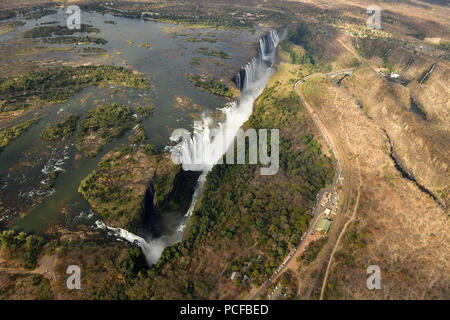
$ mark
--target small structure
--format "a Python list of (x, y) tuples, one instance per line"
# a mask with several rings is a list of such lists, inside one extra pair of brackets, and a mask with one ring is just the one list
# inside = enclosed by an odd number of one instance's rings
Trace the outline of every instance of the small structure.
[(231, 278), (229, 279), (234, 280), (239, 274), (237, 272), (233, 272), (231, 275)]
[(318, 231), (324, 231), (322, 232), (327, 233), (332, 223), (330, 220), (323, 218), (319, 221), (317, 228), (315, 229)]
[(324, 210), (326, 216), (330, 216), (329, 215), (331, 211), (329, 208), (326, 208), (325, 211)]

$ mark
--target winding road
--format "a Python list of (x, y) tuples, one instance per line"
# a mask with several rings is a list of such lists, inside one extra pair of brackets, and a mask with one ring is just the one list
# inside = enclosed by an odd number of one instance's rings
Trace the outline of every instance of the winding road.
[[(351, 204), (350, 200), (352, 193), (353, 183), (355, 179), (354, 174), (349, 163), (349, 154), (341, 142), (337, 139), (337, 135), (332, 125), (325, 125), (321, 119), (320, 114), (316, 113), (312, 107), (307, 102), (299, 90), (298, 87), (308, 80), (314, 77), (328, 77), (332, 78), (339, 75), (352, 75), (354, 68), (335, 71), (326, 74), (316, 73), (307, 76), (295, 83), (294, 89), (299, 98), (311, 117), (316, 126), (320, 131), (330, 149), (337, 160), (337, 171), (332, 184), (327, 188), (319, 192), (318, 199), (320, 199), (324, 192), (332, 190), (337, 186), (340, 177), (344, 177), (342, 197), (343, 201), (340, 213), (336, 219), (341, 221), (350, 214), (348, 214), (351, 208)], [(303, 253), (303, 250), (311, 240), (311, 232), (314, 228), (318, 220), (324, 215), (322, 214), (315, 214), (309, 225), (306, 235), (294, 251), (284, 263), (276, 270), (280, 270), (276, 274), (257, 289), (252, 291), (247, 295), (246, 299), (255, 299), (263, 294), (266, 289), (273, 283), (288, 269), (292, 269), (297, 257)], [(356, 205), (351, 218), (346, 222), (335, 243), (332, 252), (328, 261), (324, 280), (322, 284), (321, 299), (323, 298), (323, 294), (332, 260), (338, 244), (348, 225), (352, 221), (356, 211), (357, 205)], [(319, 203), (317, 200), (313, 212), (318, 213)], [(312, 293), (312, 288), (310, 288), (308, 295)], [(358, 193), (357, 202), (359, 199), (359, 191)], [(327, 240), (332, 242), (332, 239)]]
[[(320, 117), (306, 101), (298, 89), (298, 86), (304, 83), (305, 81), (314, 77), (328, 77), (332, 78), (336, 76), (344, 74), (352, 76), (354, 68), (330, 72), (325, 74), (319, 73), (311, 74), (296, 82), (294, 86), (294, 89), (300, 100), (305, 107), (309, 114), (330, 148), (334, 156), (337, 160), (337, 171), (332, 184), (327, 188), (319, 192), (317, 199), (320, 200), (325, 191), (332, 191), (337, 185), (341, 176), (345, 177), (343, 185), (343, 200), (342, 209), (339, 216), (344, 216), (350, 210), (350, 199), (352, 187), (352, 175), (351, 168), (348, 162), (349, 156), (342, 144), (338, 140), (334, 131), (331, 126), (325, 126), (320, 119)], [(247, 295), (246, 299), (255, 299), (258, 297), (288, 269), (291, 269), (296, 260), (296, 258), (302, 254), (304, 249), (311, 240), (311, 233), (319, 220), (324, 215), (318, 213), (319, 203), (321, 201), (317, 201), (313, 210), (316, 213), (310, 223), (304, 238), (297, 247), (278, 269), (276, 274), (257, 289), (252, 291)], [(327, 266), (327, 275), (331, 261), (331, 257)], [(341, 232), (338, 239), (339, 240), (344, 232)], [(334, 255), (336, 244), (331, 256)], [(324, 283), (322, 287), (325, 287), (326, 277)]]

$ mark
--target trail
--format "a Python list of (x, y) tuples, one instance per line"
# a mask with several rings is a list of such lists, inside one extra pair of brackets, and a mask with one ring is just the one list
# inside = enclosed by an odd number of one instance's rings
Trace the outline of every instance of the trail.
[(39, 266), (34, 269), (35, 270), (30, 270), (22, 268), (10, 268), (0, 267), (0, 272), (14, 274), (39, 274), (43, 276), (49, 280), (52, 288), (55, 300), (59, 300), (59, 296), (56, 287), (56, 274), (54, 268), (56, 261), (56, 255), (47, 256), (49, 255), (45, 255), (41, 258)]
[(332, 252), (330, 256), (322, 285), (320, 297), (320, 300), (323, 300), (323, 297), (325, 290), (328, 278), (329, 273), (334, 256), (334, 255), (338, 248), (339, 243), (347, 228), (349, 224), (353, 222), (354, 218), (356, 217), (356, 213), (359, 205), (360, 195), (360, 190), (362, 185), (362, 181), (361, 174), (360, 170), (358, 169), (359, 182), (358, 186), (357, 197), (356, 202), (353, 209), (352, 215), (348, 221), (345, 224), (335, 244)]

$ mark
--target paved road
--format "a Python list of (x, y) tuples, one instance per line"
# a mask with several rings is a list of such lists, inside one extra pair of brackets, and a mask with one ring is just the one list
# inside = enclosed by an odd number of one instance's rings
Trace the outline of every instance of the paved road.
[[(297, 256), (301, 255), (304, 248), (311, 241), (311, 233), (314, 229), (317, 223), (324, 214), (319, 212), (320, 200), (325, 192), (333, 192), (339, 183), (339, 179), (342, 175), (343, 171), (341, 168), (341, 160), (344, 156), (345, 170), (346, 174), (343, 175), (349, 178), (350, 174), (346, 159), (348, 159), (347, 154), (340, 144), (337, 146), (332, 137), (330, 137), (330, 133), (321, 122), (313, 110), (298, 91), (298, 86), (307, 80), (314, 77), (321, 76), (334, 77), (343, 74), (352, 75), (354, 68), (331, 72), (325, 74), (319, 73), (315, 73), (307, 76), (302, 79), (297, 81), (294, 86), (294, 90), (307, 110), (315, 124), (320, 131), (331, 150), (334, 156), (337, 160), (337, 170), (333, 182), (328, 188), (321, 190), (318, 194), (313, 212), (315, 213), (306, 232), (307, 233), (306, 237), (302, 240), (286, 262), (275, 276), (271, 278), (258, 288), (257, 292), (250, 292), (246, 299), (255, 299), (261, 295), (274, 281), (278, 279), (285, 270), (289, 268), (290, 264), (295, 260)], [(350, 183), (346, 183), (344, 179), (344, 197), (342, 213), (347, 212), (349, 205), (350, 188)]]

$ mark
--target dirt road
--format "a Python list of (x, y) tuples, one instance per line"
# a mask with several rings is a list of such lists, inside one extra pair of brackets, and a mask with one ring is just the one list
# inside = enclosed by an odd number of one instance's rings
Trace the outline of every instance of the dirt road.
[[(337, 172), (332, 184), (327, 190), (333, 190), (338, 185), (340, 176), (344, 176), (343, 191), (343, 202), (341, 212), (336, 219), (335, 228), (343, 224), (344, 218), (341, 216), (346, 216), (350, 208), (350, 199), (352, 187), (352, 175), (351, 168), (348, 162), (349, 154), (343, 146), (338, 140), (331, 126), (327, 126), (322, 122), (320, 117), (306, 101), (298, 90), (298, 86), (302, 84), (307, 80), (314, 77), (321, 76), (334, 77), (341, 74), (351, 75), (353, 72), (353, 68), (331, 72), (326, 74), (317, 73), (309, 75), (295, 83), (294, 90), (305, 107), (315, 124), (322, 134), (325, 140), (332, 151), (335, 158), (338, 159), (337, 168)], [(308, 244), (313, 240), (311, 234), (315, 227), (317, 222), (321, 218), (323, 214), (317, 214), (312, 219), (306, 232), (307, 234), (294, 251), (284, 265), (280, 266), (277, 273), (271, 278), (257, 289), (253, 289), (247, 296), (246, 299), (256, 299), (275, 281), (288, 269), (295, 270), (297, 266), (297, 257), (301, 255)], [(318, 212), (319, 200), (314, 208), (314, 212)], [(310, 288), (309, 296), (311, 294), (312, 288)], [(334, 240), (329, 239), (328, 243)], [(336, 236), (337, 240), (341, 238)], [(324, 189), (319, 194), (324, 192)]]
[(56, 274), (54, 268), (56, 261), (56, 255), (50, 255), (52, 256), (45, 255), (41, 259), (38, 267), (33, 270), (29, 270), (21, 268), (8, 268), (0, 267), (0, 272), (8, 273), (13, 274), (42, 274), (45, 278), (49, 279), (51, 284), (55, 299), (58, 300), (58, 294), (56, 288)]
[[(308, 103), (298, 89), (298, 86), (302, 84), (308, 79), (317, 76), (333, 76), (348, 72), (354, 69), (348, 69), (326, 74), (317, 74), (311, 75), (299, 81), (295, 85), (295, 90), (300, 99), (305, 106), (313, 120), (326, 139), (335, 156), (338, 161), (339, 169), (341, 174), (344, 179), (342, 197), (343, 200), (340, 212), (337, 216), (335, 220), (332, 233), (329, 233), (329, 238), (325, 246), (332, 246), (333, 248), (328, 260), (324, 260), (328, 255), (321, 258), (325, 261), (319, 261), (319, 264), (326, 264), (328, 270), (340, 239), (345, 231), (346, 225), (348, 225), (350, 220), (343, 224), (345, 220), (349, 216), (352, 205), (350, 200), (352, 195), (355, 183), (358, 179), (352, 169), (350, 162), (350, 155), (346, 148), (344, 143), (339, 140), (333, 124), (324, 122), (326, 118), (322, 116), (320, 110), (315, 111)], [(315, 286), (311, 286), (305, 295), (310, 297)], [(345, 225), (340, 233), (335, 232), (344, 224)], [(325, 287), (327, 278), (325, 277), (321, 287)], [(359, 199), (359, 191), (357, 196)], [(325, 251), (325, 247), (321, 250)]]

